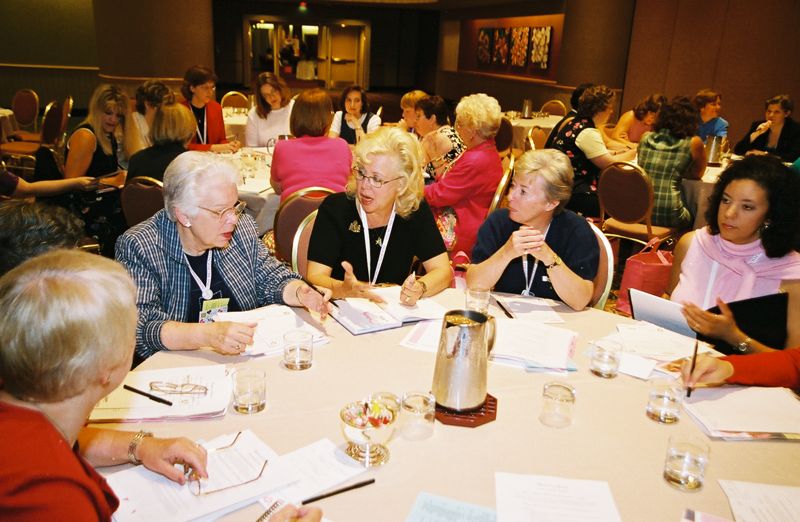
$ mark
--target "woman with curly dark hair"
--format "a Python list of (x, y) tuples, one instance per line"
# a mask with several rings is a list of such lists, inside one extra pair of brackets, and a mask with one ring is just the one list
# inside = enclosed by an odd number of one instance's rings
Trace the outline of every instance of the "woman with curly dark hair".
[(653, 126), (656, 121), (661, 106), (667, 102), (667, 98), (663, 94), (655, 93), (640, 101), (633, 109), (626, 112), (622, 115), (611, 133), (611, 138), (616, 141), (620, 142), (631, 148), (636, 147), (646, 133), (653, 130)]
[[(752, 347), (750, 338), (737, 327), (725, 303), (786, 291), (789, 295), (786, 347), (800, 345), (800, 257), (797, 251), (800, 244), (800, 177), (776, 158), (765, 156), (749, 156), (732, 164), (722, 174), (714, 187), (706, 215), (708, 226), (683, 236), (676, 246), (672, 272), (667, 291), (671, 293), (671, 300), (683, 303), (685, 315), (691, 328), (704, 335), (722, 340), (742, 352), (750, 351)], [(716, 304), (723, 312), (716, 315), (705, 310)]]
[(681, 178), (701, 179), (706, 166), (703, 142), (695, 135), (698, 124), (698, 114), (692, 102), (686, 97), (680, 96), (662, 105), (655, 124), (655, 132), (646, 133), (639, 146), (638, 153), (638, 164), (645, 170), (652, 180), (654, 191), (654, 205), (651, 223), (658, 226), (685, 228), (692, 222), (692, 214), (681, 199)]

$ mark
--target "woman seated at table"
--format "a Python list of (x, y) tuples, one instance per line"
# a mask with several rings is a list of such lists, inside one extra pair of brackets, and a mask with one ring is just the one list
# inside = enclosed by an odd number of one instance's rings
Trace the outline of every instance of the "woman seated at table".
[(181, 92), (185, 99), (182, 103), (190, 108), (195, 119), (195, 133), (189, 145), (190, 150), (210, 151), (222, 153), (229, 152), (236, 152), (240, 146), (239, 141), (228, 142), (225, 130), (222, 109), (219, 103), (215, 101), (215, 96), (217, 76), (208, 68), (198, 65), (190, 68), (186, 71), (181, 88)]
[(281, 135), (287, 135), (290, 131), (290, 117), (294, 103), (291, 96), (291, 91), (283, 79), (272, 73), (265, 72), (258, 75), (255, 82), (254, 89), (257, 94), (256, 99), (256, 104), (248, 113), (245, 135), (245, 143), (247, 147), (266, 147), (269, 141), (277, 139)]
[(276, 143), (272, 157), (270, 182), (275, 192), (281, 196), (281, 202), (300, 189), (315, 186), (328, 188), (336, 192), (343, 191), (351, 172), (352, 154), (344, 139), (327, 137), (331, 122), (332, 105), (329, 95), (321, 89), (311, 89), (303, 92), (297, 97), (291, 114), (290, 123), (291, 133), (297, 138), (289, 140), (281, 140)]
[(749, 130), (735, 146), (734, 151), (738, 154), (773, 154), (781, 158), (785, 162), (793, 162), (800, 157), (800, 125), (791, 118), (794, 103), (788, 95), (778, 95), (769, 99), (765, 103), (765, 120), (753, 122)]
[[(317, 285), (331, 289), (334, 298), (361, 297), (381, 300), (369, 291), (372, 285), (380, 283), (402, 284), (401, 301), (412, 306), (420, 297), (433, 295), (450, 286), (452, 275), (446, 252), (429, 207), (423, 198), (421, 160), (418, 142), (411, 134), (395, 127), (385, 127), (364, 138), (355, 148), (355, 165), (345, 193), (329, 195), (320, 206), (311, 237), (308, 256), (308, 280)], [(426, 274), (417, 280), (408, 276), (415, 258), (421, 260)]]
[(508, 207), (494, 211), (480, 228), (467, 276), (467, 282), (470, 288), (493, 288), (497, 291), (561, 300), (575, 310), (583, 309), (589, 302), (593, 293), (593, 281), (599, 264), (599, 248), (594, 232), (585, 220), (564, 207), (570, 198), (573, 173), (567, 156), (553, 148), (527, 152), (517, 161), (509, 195)]
[(158, 80), (148, 80), (137, 88), (135, 94), (135, 109), (126, 122), (127, 126), (125, 134), (126, 140), (126, 149), (131, 157), (137, 152), (151, 146), (150, 129), (153, 123), (156, 113), (164, 102), (174, 103), (174, 95), (168, 86)]
[(415, 130), (422, 139), (424, 171), (430, 178), (434, 179), (446, 173), (465, 150), (465, 146), (455, 130), (449, 123), (448, 108), (446, 103), (441, 97), (433, 95), (424, 97), (416, 103), (416, 125)]
[(425, 198), (437, 217), (439, 228), (451, 257), (461, 252), (469, 258), (479, 227), (486, 217), (492, 199), (503, 173), (501, 162), (495, 144), (494, 138), (499, 129), (502, 115), (499, 103), (492, 97), (482, 93), (463, 97), (456, 108), (455, 130), (467, 148), (455, 162), (450, 170), (425, 187)]
[[(120, 171), (119, 159), (127, 156), (119, 144), (124, 141), (123, 129), (129, 103), (128, 98), (119, 86), (101, 84), (95, 90), (89, 102), (88, 113), (86, 118), (71, 135), (66, 145), (64, 178), (74, 178), (86, 176), (97, 178)], [(59, 203), (69, 208), (86, 222), (86, 234), (98, 239), (104, 256), (113, 257), (114, 245), (117, 238), (126, 228), (119, 197), (119, 191), (115, 190), (101, 194), (94, 193), (58, 200)]]
[(218, 311), (248, 310), (274, 303), (307, 307), (324, 314), (328, 309), (320, 293), (301, 282), (298, 276), (267, 254), (265, 247), (257, 236), (255, 223), (248, 215), (242, 215), (244, 203), (238, 201), (236, 168), (228, 161), (217, 156), (191, 151), (178, 156), (168, 167), (164, 176), (164, 209), (126, 232), (117, 243), (117, 259), (128, 269), (137, 285), (139, 314), (136, 353), (142, 360), (161, 350), (191, 350), (206, 347), (223, 354), (240, 354), (252, 343), (255, 324), (223, 322), (211, 322)]
[(629, 148), (635, 148), (644, 134), (651, 131), (656, 120), (659, 111), (662, 105), (667, 102), (666, 96), (657, 93), (649, 96), (638, 103), (633, 109), (626, 112), (622, 115), (611, 133), (611, 138), (616, 141), (624, 144)]
[(339, 110), (334, 115), (329, 135), (333, 137), (341, 137), (349, 144), (354, 145), (367, 134), (376, 131), (381, 125), (381, 118), (377, 115), (369, 112), (369, 106), (366, 92), (359, 85), (351, 85), (343, 90), (340, 100)]
[(641, 141), (638, 148), (638, 165), (642, 167), (652, 180), (654, 192), (654, 206), (652, 216), (652, 224), (657, 226), (687, 228), (693, 220), (691, 213), (682, 200), (681, 191), (681, 182), (683, 178), (696, 180), (701, 178), (706, 168), (704, 143), (696, 135), (698, 117), (695, 107), (687, 97), (680, 96), (662, 105), (655, 124), (654, 131), (647, 133)]
[[(136, 291), (130, 277), (120, 265), (102, 257), (74, 250), (56, 250), (26, 261), (0, 279), (0, 304), (4, 311), (0, 319), (0, 429), (7, 441), (0, 448), (0, 513), (11, 519), (47, 520), (54, 519), (109, 520), (119, 501), (104, 479), (94, 470), (94, 466), (109, 466), (127, 463), (140, 464), (182, 485), (186, 480), (184, 469), (174, 466), (181, 463), (203, 477), (207, 476), (205, 450), (185, 438), (159, 439), (144, 431), (138, 433), (83, 427), (95, 404), (118, 387), (128, 372), (132, 359), (136, 321)], [(37, 334), (28, 335), (33, 324)]]
[[(699, 333), (713, 338), (720, 339), (744, 352), (753, 351), (755, 346), (747, 347), (751, 340), (736, 325), (724, 303), (786, 291), (789, 295), (786, 347), (800, 345), (800, 274), (800, 255), (797, 251), (800, 220), (800, 178), (774, 157), (750, 156), (734, 162), (721, 174), (713, 190), (706, 215), (708, 226), (682, 236), (675, 249), (672, 271), (667, 291), (672, 300), (683, 304), (689, 326)], [(714, 315), (706, 309), (719, 305), (723, 313)]]
[(174, 158), (187, 150), (187, 146), (195, 132), (195, 120), (189, 109), (180, 103), (165, 103), (157, 112), (151, 127), (151, 137), (153, 145), (134, 154), (129, 163), (128, 179), (139, 176), (147, 176), (159, 180), (163, 180), (164, 171)]
[(614, 94), (609, 88), (603, 85), (598, 85), (586, 89), (580, 98), (577, 115), (562, 127), (555, 138), (553, 147), (565, 153), (569, 158), (574, 170), (574, 183), (571, 199), (565, 207), (585, 216), (599, 217), (599, 203), (596, 191), (600, 171), (615, 161), (629, 161), (637, 155), (635, 149), (610, 152), (606, 147), (600, 130), (608, 121), (613, 112)]
[(720, 384), (737, 384), (751, 386), (784, 387), (796, 390), (800, 388), (800, 349), (796, 348), (780, 351), (774, 351), (767, 353), (757, 353), (746, 355), (733, 355), (716, 358), (708, 355), (698, 355), (693, 371), (690, 361), (685, 362), (682, 369), (682, 377), (685, 384), (692, 387), (701, 384), (711, 385)]
[(727, 136), (728, 122), (720, 117), (721, 109), (721, 94), (709, 89), (703, 89), (696, 94), (694, 98), (694, 103), (700, 114), (700, 122), (697, 133), (700, 138), (704, 143), (709, 136), (718, 136), (723, 137)]
[(400, 104), (402, 111), (402, 118), (398, 125), (402, 129), (414, 133), (417, 137), (421, 136), (417, 129), (416, 105), (418, 101), (427, 96), (426, 92), (419, 90), (413, 90), (406, 93), (401, 97)]

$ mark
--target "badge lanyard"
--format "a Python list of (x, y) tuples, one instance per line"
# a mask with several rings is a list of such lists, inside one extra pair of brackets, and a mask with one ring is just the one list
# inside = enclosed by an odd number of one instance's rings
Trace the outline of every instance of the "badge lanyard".
[(191, 266), (184, 252), (184, 256), (191, 275), (198, 286), (200, 288), (203, 299), (208, 300), (213, 297), (213, 292), (211, 288), (212, 264), (212, 259), (213, 251), (209, 249), (207, 260), (206, 281), (204, 285)]
[[(520, 294), (524, 296), (529, 296), (533, 295), (531, 289), (534, 279), (535, 274), (539, 263), (539, 259), (535, 257), (535, 261), (533, 265), (533, 269), (530, 275), (530, 278), (528, 278), (528, 254), (523, 254), (522, 259), (522, 265), (523, 275), (526, 283), (526, 287)], [(544, 233), (545, 241), (548, 232), (550, 224), (549, 224)]]
[(200, 143), (206, 144), (207, 130), (207, 105), (203, 108), (204, 112), (203, 124), (204, 124), (202, 136), (199, 127), (196, 121), (196, 132), (198, 136)]
[(369, 237), (369, 230), (365, 211), (358, 205), (359, 214), (362, 224), (365, 246), (368, 275), (371, 284), (375, 285), (383, 261), (388, 244), (396, 214), (394, 205), (387, 225), (386, 232), (383, 238), (379, 256), (377, 262), (375, 275), (372, 278), (371, 271), (371, 251)]

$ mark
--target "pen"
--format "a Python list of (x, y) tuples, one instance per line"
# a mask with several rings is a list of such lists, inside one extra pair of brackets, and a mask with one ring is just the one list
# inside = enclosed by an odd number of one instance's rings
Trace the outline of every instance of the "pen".
[(174, 404), (170, 401), (162, 398), (130, 386), (124, 383), (123, 388), (129, 391), (143, 396), (148, 398), (153, 401), (170, 406)]
[(301, 502), (301, 505), (304, 505), (333, 496), (337, 495), (341, 493), (360, 488), (371, 484), (375, 482), (374, 478), (370, 479), (359, 482), (340, 488), (315, 496), (306, 499)]
[[(306, 279), (306, 278), (301, 275), (300, 277), (301, 281), (311, 288), (324, 297), (325, 296), (324, 292), (320, 290)], [(329, 303), (338, 308), (339, 307), (337, 303), (332, 299), (328, 301), (331, 302)]]
[(501, 301), (501, 300), (496, 297), (494, 297), (494, 299), (497, 305), (498, 305), (508, 318), (514, 318), (514, 316), (510, 311)]
[[(696, 338), (692, 360), (689, 374), (691, 375), (695, 368), (698, 349), (699, 341)], [(687, 387), (687, 392), (686, 397), (689, 398), (691, 397), (692, 387)]]

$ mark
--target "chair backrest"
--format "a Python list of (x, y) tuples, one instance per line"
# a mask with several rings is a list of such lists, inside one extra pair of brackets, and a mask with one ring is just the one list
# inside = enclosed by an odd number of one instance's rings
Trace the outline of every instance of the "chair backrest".
[(65, 98), (62, 110), (62, 119), (60, 132), (59, 139), (61, 143), (66, 143), (66, 138), (68, 127), (69, 120), (71, 116), (71, 111), (73, 107), (73, 98), (69, 95)]
[(495, 142), (496, 148), (501, 155), (510, 150), (513, 140), (513, 126), (510, 120), (502, 116), (499, 129), (495, 137)]
[(541, 106), (540, 112), (546, 112), (552, 115), (565, 116), (567, 113), (567, 109), (564, 103), (559, 100), (554, 99), (546, 102)]
[(308, 251), (311, 235), (318, 210), (314, 210), (301, 222), (295, 234), (292, 244), (292, 255), (291, 262), (293, 271), (299, 274), (303, 277), (307, 277)]
[(55, 146), (59, 140), (60, 132), (62, 127), (63, 111), (64, 107), (63, 104), (57, 101), (51, 101), (48, 105), (45, 111), (42, 124), (41, 144), (47, 146)]
[(506, 169), (503, 174), (493, 197), (487, 213), (487, 216), (499, 207), (505, 196), (513, 176), (515, 157), (511, 155), (508, 167)]
[(600, 174), (597, 191), (601, 213), (601, 227), (607, 215), (621, 222), (631, 224), (646, 222), (648, 235), (652, 234), (651, 225), (651, 218), (654, 201), (654, 193), (652, 183), (650, 179), (641, 167), (628, 162), (614, 162), (603, 170)]
[(137, 176), (127, 180), (127, 181), (120, 194), (122, 208), (124, 216), (129, 227), (137, 224), (151, 217), (164, 207), (163, 192), (163, 183), (153, 178), (145, 176)]
[(612, 247), (608, 239), (598, 227), (592, 223), (588, 222), (597, 239), (600, 252), (597, 273), (593, 281), (593, 293), (590, 303), (593, 307), (601, 310), (604, 309), (611, 288), (614, 275), (614, 256)]
[(531, 143), (532, 150), (540, 150), (544, 148), (546, 143), (548, 134), (539, 126), (532, 127), (529, 135), (529, 139)]
[(37, 122), (39, 110), (39, 98), (36, 92), (31, 89), (19, 89), (15, 94), (12, 100), (12, 111), (17, 122), (20, 127), (24, 127), (33, 126), (33, 131), (37, 131)]
[(249, 108), (250, 104), (248, 98), (243, 93), (236, 91), (230, 91), (224, 95), (220, 103), (222, 107)]
[(287, 263), (291, 262), (292, 256), (292, 245), (295, 234), (302, 221), (312, 212), (317, 209), (324, 199), (334, 191), (323, 187), (310, 187), (298, 191), (287, 198), (279, 207), (275, 215), (273, 228), (275, 240), (275, 254), (276, 258)]
[(375, 113), (379, 118), (382, 116), (383, 110), (383, 106), (381, 105), (377, 110)]

